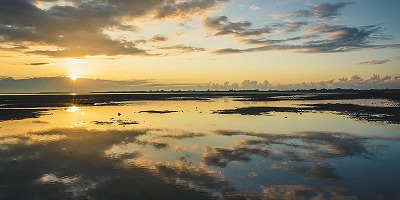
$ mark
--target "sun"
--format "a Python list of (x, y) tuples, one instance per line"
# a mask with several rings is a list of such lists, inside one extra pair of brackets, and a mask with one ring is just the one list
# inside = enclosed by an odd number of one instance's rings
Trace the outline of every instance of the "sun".
[(68, 76), (71, 80), (75, 81), (76, 79), (81, 78), (77, 75), (75, 74), (71, 74)]

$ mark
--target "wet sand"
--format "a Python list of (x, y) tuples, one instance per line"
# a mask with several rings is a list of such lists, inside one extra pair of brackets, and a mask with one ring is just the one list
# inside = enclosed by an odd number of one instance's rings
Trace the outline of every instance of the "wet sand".
[(42, 115), (46, 115), (50, 109), (0, 109), (0, 121), (15, 120), (19, 120), (29, 118), (37, 118), (41, 116)]
[(266, 106), (256, 107), (246, 107), (233, 109), (217, 110), (212, 113), (219, 114), (229, 114), (252, 115), (270, 115), (274, 112), (289, 112), (293, 113), (314, 112), (333, 112), (337, 114), (345, 115), (351, 118), (368, 121), (375, 121), (391, 123), (396, 124), (400, 124), (400, 107), (385, 107), (367, 106), (363, 106), (352, 104), (333, 104), (330, 103), (326, 104), (302, 104), (301, 103), (302, 107), (270, 107)]
[(329, 91), (295, 91), (291, 92), (283, 91), (238, 91), (214, 92), (210, 91), (198, 92), (170, 92), (160, 93), (156, 92), (138, 93), (104, 93), (82, 94), (53, 94), (7, 95), (0, 95), (0, 108), (28, 108), (51, 107), (64, 107), (73, 105), (80, 106), (109, 105), (121, 104), (127, 101), (140, 101), (163, 100), (170, 100), (207, 101), (213, 98), (221, 98), (228, 97), (243, 101), (271, 101), (294, 100), (329, 100), (352, 99), (385, 99), (400, 102), (400, 90), (384, 90), (362, 91), (349, 91), (345, 90), (339, 92), (327, 90)]
[[(59, 108), (73, 106), (108, 106), (128, 104), (132, 102), (161, 100), (166, 101), (210, 101), (216, 98), (232, 98), (238, 101), (250, 101), (260, 102), (277, 101), (332, 100), (363, 99), (384, 99), (392, 101), (399, 105), (400, 103), (400, 90), (376, 90), (368, 91), (346, 90), (323, 90), (315, 91), (312, 90), (308, 91), (294, 91), (290, 92), (280, 91), (271, 91), (267, 92), (249, 91), (211, 92), (210, 91), (198, 92), (164, 92), (128, 93), (104, 93), (82, 94), (41, 94), (19, 95), (0, 95), (0, 121), (9, 120), (16, 120), (30, 118), (36, 118), (46, 113), (49, 109)], [(357, 119), (372, 121), (384, 121), (399, 124), (400, 120), (398, 107), (381, 107), (363, 106), (348, 104), (314, 104), (307, 108), (265, 107), (249, 107), (226, 110), (213, 111), (216, 113), (223, 114), (233, 114), (254, 115), (267, 114), (271, 112), (296, 112), (319, 111), (332, 111), (341, 113)], [(145, 110), (144, 112), (154, 114), (162, 114), (179, 112), (174, 110)], [(18, 108), (18, 110), (11, 109)]]
[(179, 111), (169, 110), (147, 110), (145, 111), (139, 111), (139, 113), (143, 113), (156, 114), (160, 114), (175, 113)]

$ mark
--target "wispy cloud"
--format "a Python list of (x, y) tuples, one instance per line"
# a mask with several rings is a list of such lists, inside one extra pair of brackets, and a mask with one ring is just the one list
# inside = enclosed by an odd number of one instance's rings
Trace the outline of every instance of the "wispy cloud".
[(250, 8), (249, 9), (253, 11), (256, 11), (261, 10), (259, 9), (261, 8), (256, 5), (252, 5), (248, 7)]
[(160, 35), (156, 35), (154, 36), (150, 39), (135, 40), (134, 43), (139, 44), (155, 43), (160, 43), (168, 41), (169, 38), (166, 36)]
[(400, 60), (400, 56), (395, 56), (397, 57), (392, 57), (384, 59), (376, 60), (363, 61), (356, 64), (363, 65), (378, 65), (387, 63), (393, 61)]
[(209, 9), (221, 4), (224, 3), (228, 2), (230, 0), (193, 0), (191, 1), (163, 1), (165, 2), (157, 11), (156, 18), (164, 18), (175, 17), (186, 18), (190, 17), (194, 15), (198, 15), (204, 12)]
[(313, 15), (312, 11), (306, 10), (300, 10), (292, 12), (291, 12), (287, 14), (290, 17), (309, 17)]
[(36, 66), (47, 65), (51, 63), (37, 62), (35, 63), (27, 63), (24, 65), (29, 65)]
[(229, 35), (236, 37), (258, 36), (271, 33), (271, 28), (267, 27), (267, 26), (260, 28), (251, 28), (252, 24), (252, 23), (248, 21), (244, 21), (234, 22), (230, 21), (227, 16), (218, 16), (216, 17), (206, 17), (203, 21), (203, 23), (205, 27), (208, 31), (212, 31), (214, 36), (218, 36)]
[[(297, 53), (328, 53), (347, 52), (366, 49), (393, 48), (400, 48), (399, 44), (379, 44), (379, 42), (389, 40), (390, 36), (384, 33), (383, 29), (381, 24), (377, 24), (364, 26), (331, 25), (330, 21), (340, 15), (340, 11), (352, 3), (339, 3), (335, 4), (327, 3), (322, 3), (318, 4), (308, 4), (308, 9), (291, 12), (286, 14), (280, 13), (272, 13), (276, 20), (283, 16), (292, 17), (281, 22), (267, 24), (259, 28), (253, 28), (251, 22), (247, 21), (240, 21), (232, 22), (225, 16), (206, 18), (203, 22), (205, 28), (215, 36), (233, 36), (238, 42), (252, 46), (244, 48), (230, 47), (213, 50), (210, 52), (218, 55), (240, 53), (274, 51), (289, 51)], [(308, 17), (311, 17), (316, 20), (309, 20)], [(305, 19), (296, 19), (300, 17)]]
[[(387, 48), (396, 47), (396, 44), (381, 45), (373, 44), (374, 41), (381, 39), (385, 39), (385, 37), (381, 35), (381, 25), (374, 25), (359, 27), (337, 26), (331, 26), (324, 24), (323, 25), (313, 26), (309, 26), (309, 35), (277, 40), (281, 43), (298, 39), (301, 41), (294, 44), (277, 44), (277, 42), (271, 44), (271, 39), (253, 39), (241, 40), (247, 42), (252, 41), (258, 45), (257, 47), (253, 47), (241, 49), (225, 48), (227, 49), (219, 49), (211, 52), (217, 54), (226, 54), (252, 52), (273, 51), (292, 51), (298, 53), (324, 53), (347, 52), (357, 50), (366, 49)], [(296, 23), (294, 24), (282, 24), (279, 26), (286, 26), (293, 32), (300, 29), (308, 24), (304, 23)], [(307, 38), (310, 40), (304, 41), (300, 40)], [(262, 46), (262, 41), (267, 42)]]
[(186, 53), (190, 53), (197, 52), (206, 51), (206, 49), (201, 47), (195, 47), (183, 45), (176, 45), (172, 46), (166, 46), (158, 48), (160, 50), (171, 50), (176, 52), (170, 52), (164, 55), (170, 55)]
[(176, 45), (172, 46), (161, 47), (158, 49), (169, 50), (176, 50), (180, 52), (181, 53), (186, 53), (195, 52), (206, 51), (206, 49), (201, 47), (196, 47), (181, 45)]
[(348, 2), (344, 3), (338, 3), (334, 4), (330, 3), (323, 3), (311, 4), (313, 3), (308, 4), (309, 10), (305, 9), (292, 12), (288, 13), (287, 16), (292, 17), (314, 17), (316, 20), (324, 22), (335, 18), (339, 16), (341, 10), (352, 3)]
[(283, 14), (277, 12), (273, 12), (267, 15), (269, 15), (269, 16), (276, 20), (277, 20), (284, 16)]
[(327, 3), (309, 4), (309, 7), (313, 9), (312, 14), (315, 18), (319, 20), (324, 21), (332, 19), (336, 17), (340, 14), (340, 10), (347, 6), (348, 5), (352, 4), (348, 2), (346, 3), (337, 3), (335, 4)]
[(242, 43), (247, 44), (260, 45), (262, 46), (267, 45), (271, 45), (288, 42), (292, 41), (296, 41), (306, 39), (308, 39), (314, 36), (309, 36), (305, 37), (295, 37), (283, 39), (271, 39), (263, 38), (249, 39), (245, 39), (241, 40)]
[(305, 199), (305, 196), (309, 195), (313, 190), (312, 188), (304, 185), (279, 185), (265, 186), (261, 185), (261, 190), (262, 188), (264, 197), (267, 197), (273, 199)]

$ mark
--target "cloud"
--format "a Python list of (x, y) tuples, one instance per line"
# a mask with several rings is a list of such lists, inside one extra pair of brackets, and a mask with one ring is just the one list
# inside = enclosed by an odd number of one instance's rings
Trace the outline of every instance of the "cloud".
[(257, 11), (260, 10), (260, 7), (259, 7), (255, 5), (251, 5), (250, 7), (249, 5), (249, 9), (253, 11)]
[(168, 40), (169, 39), (165, 36), (160, 35), (156, 35), (150, 40), (152, 41), (159, 42), (163, 42)]
[[(208, 17), (203, 20), (203, 24), (207, 31), (212, 32), (212, 36), (230, 35), (241, 44), (252, 45), (242, 48), (234, 48), (230, 47), (211, 50), (210, 52), (219, 55), (242, 53), (278, 51), (288, 51), (296, 53), (310, 54), (321, 53), (331, 53), (348, 52), (367, 49), (394, 48), (399, 48), (400, 44), (379, 44), (380, 41), (388, 40), (392, 37), (385, 34), (381, 24), (355, 27), (346, 25), (332, 25), (327, 22), (332, 19), (338, 17), (341, 9), (352, 3), (339, 3), (335, 4), (327, 3), (321, 3), (319, 4), (308, 4), (309, 10), (301, 10), (289, 13), (285, 16), (294, 17), (313, 17), (318, 20), (313, 21), (302, 19), (306, 21), (295, 21), (286, 19), (279, 23), (272, 23), (260, 28), (252, 28), (252, 23), (248, 21), (242, 21), (232, 22), (226, 16)], [(278, 13), (271, 13), (276, 20), (285, 15)]]
[(346, 77), (340, 78), (335, 80), (331, 80), (316, 82), (292, 84), (283, 85), (279, 84), (274, 86), (277, 88), (287, 88), (285, 89), (294, 88), (301, 88), (308, 89), (315, 88), (320, 89), (324, 88), (331, 89), (337, 88), (350, 89), (383, 89), (390, 88), (395, 89), (400, 87), (400, 76), (386, 76), (382, 77), (374, 74), (370, 77), (365, 79), (357, 75), (354, 75), (348, 78)]
[(160, 0), (145, 1), (135, 0), (102, 0), (110, 5), (117, 7), (121, 13), (129, 17), (141, 16), (146, 15), (156, 19), (175, 18), (189, 18), (194, 15), (198, 15), (223, 4), (230, 1), (228, 0), (196, 0), (182, 1)]
[(335, 186), (325, 186), (324, 189), (326, 191), (332, 195), (332, 197), (340, 199), (348, 199), (346, 200), (353, 199), (357, 199), (357, 197), (356, 196), (352, 196), (348, 188)]
[[(34, 196), (45, 199), (61, 198), (66, 199), (76, 198), (111, 199), (129, 197), (144, 199), (208, 199), (219, 198), (258, 199), (261, 195), (269, 199), (310, 199), (317, 195), (331, 197), (338, 195), (348, 195), (347, 188), (328, 186), (329, 182), (302, 180), (303, 174), (319, 179), (338, 178), (334, 165), (323, 161), (336, 162), (330, 157), (315, 157), (316, 153), (329, 151), (330, 145), (343, 143), (342, 148), (353, 149), (350, 140), (358, 142), (370, 151), (369, 144), (379, 144), (388, 139), (383, 137), (364, 137), (347, 133), (322, 132), (260, 133), (233, 131), (221, 131), (203, 133), (205, 144), (199, 144), (195, 134), (185, 133), (187, 137), (181, 138), (182, 133), (176, 133), (176, 130), (154, 129), (144, 129), (124, 131), (113, 130), (99, 131), (72, 128), (74, 129), (56, 129), (40, 132), (19, 133), (0, 137), (1, 182), (4, 186), (2, 196), (6, 199), (24, 199)], [(261, 191), (247, 192), (262, 184), (257, 179), (266, 177), (283, 177), (279, 186), (272, 183), (260, 186)], [(205, 148), (202, 155), (200, 149), (187, 150), (188, 144), (213, 145)], [(278, 163), (280, 167), (275, 167), (273, 172), (266, 172), (265, 163)], [(232, 162), (239, 163), (232, 168), (220, 169), (216, 167), (225, 167)], [(349, 150), (340, 155), (340, 158), (358, 156), (354, 154), (346, 154)], [(384, 186), (377, 188), (373, 185), (366, 189), (373, 188), (378, 191), (386, 191)], [(222, 143), (215, 142), (215, 134), (226, 142)], [(264, 160), (244, 165), (252, 159)], [(163, 141), (161, 150), (155, 141)], [(306, 185), (288, 185), (300, 181)], [(214, 167), (205, 166), (205, 159), (210, 159), (208, 163)], [(286, 176), (287, 171), (300, 174)], [(179, 147), (183, 152), (170, 152)], [(234, 171), (239, 167), (244, 170), (238, 173)], [(170, 159), (166, 159), (165, 154), (170, 155)], [(252, 141), (258, 139), (258, 143)], [(241, 177), (245, 173), (245, 178)]]
[(56, 175), (52, 174), (45, 174), (36, 181), (42, 184), (51, 184), (58, 183), (67, 184), (71, 184), (78, 181), (80, 177), (57, 177)]
[(340, 179), (340, 177), (337, 173), (335, 167), (327, 163), (315, 163), (311, 166), (290, 166), (284, 167), (284, 170), (291, 171), (291, 172), (304, 173), (309, 174), (310, 178), (323, 179)]
[(248, 39), (244, 39), (240, 41), (245, 44), (262, 45), (260, 46), (267, 45), (272, 45), (282, 43), (299, 40), (306, 39), (309, 37), (291, 37), (293, 38), (279, 39), (268, 39), (264, 38)]
[(338, 3), (334, 4), (330, 3), (326, 3), (308, 4), (308, 7), (312, 10), (300, 10), (288, 13), (287, 16), (292, 17), (314, 17), (316, 20), (324, 22), (335, 18), (339, 16), (340, 15), (340, 11), (345, 7), (351, 4), (353, 4), (349, 2), (345, 3)]
[(395, 56), (397, 57), (392, 57), (380, 60), (375, 60), (363, 61), (356, 64), (363, 65), (378, 65), (387, 63), (393, 61), (400, 60), (400, 56)]
[(340, 14), (340, 10), (349, 5), (352, 3), (338, 3), (334, 4), (328, 3), (319, 3), (317, 4), (309, 4), (309, 7), (313, 9), (313, 16), (317, 19), (323, 21), (324, 21), (335, 18), (336, 17)]
[[(239, 144), (228, 148), (208, 148), (203, 155), (203, 162), (208, 165), (225, 167), (231, 162), (249, 162), (256, 155), (280, 161), (284, 164), (291, 162), (304, 162), (308, 161), (326, 159), (359, 156), (365, 158), (370, 158), (374, 155), (371, 149), (367, 147), (367, 142), (377, 138), (360, 137), (346, 133), (322, 132), (302, 132), (291, 134), (283, 134), (255, 133), (228, 131), (220, 130), (215, 133), (227, 136), (239, 135), (256, 137), (252, 139), (243, 141)], [(307, 173), (314, 178), (340, 178), (336, 174), (333, 166), (322, 163), (317, 163), (312, 166), (299, 168), (284, 168), (285, 170), (296, 171), (303, 173)], [(278, 151), (271, 149), (272, 145), (277, 145), (283, 148), (289, 147), (290, 151), (286, 150)], [(297, 140), (297, 144), (292, 142)]]
[(288, 16), (293, 17), (308, 17), (312, 16), (312, 12), (308, 10), (298, 10), (300, 11), (289, 12), (291, 13), (287, 14)]
[(251, 29), (252, 24), (250, 22), (246, 21), (232, 22), (225, 16), (218, 16), (216, 17), (207, 17), (203, 19), (203, 23), (205, 27), (208, 31), (212, 31), (214, 36), (233, 35), (231, 36), (238, 37), (257, 36), (271, 33), (271, 28), (267, 27), (253, 29), (252, 27)]
[[(179, 19), (183, 24), (195, 16), (203, 16), (203, 27), (214, 36), (233, 36), (239, 43), (252, 46), (243, 48), (223, 47), (209, 52), (220, 55), (238, 53), (273, 51), (289, 51), (297, 53), (327, 53), (346, 52), (365, 49), (390, 48), (399, 48), (400, 44), (376, 44), (380, 40), (389, 38), (382, 35), (381, 25), (359, 27), (327, 25), (330, 20), (340, 16), (340, 11), (351, 3), (329, 3), (307, 4), (308, 8), (286, 14), (274, 13), (270, 14), (277, 19), (284, 16), (295, 17), (313, 17), (318, 20), (310, 21), (299, 21), (285, 20), (280, 23), (274, 23), (255, 28), (251, 22), (246, 20), (232, 21), (226, 16), (207, 17), (207, 13), (229, 2), (229, 0), (195, 0), (183, 1), (161, 0), (144, 1), (136, 0), (105, 0), (95, 1), (77, 0), (73, 1), (67, 0), (62, 1), (50, 0), (18, 0), (12, 1), (0, 0), (0, 39), (5, 46), (0, 47), (1, 50), (12, 51), (58, 58), (62, 57), (107, 56), (125, 55), (148, 56), (156, 56), (175, 55), (177, 50), (181, 53), (199, 52), (205, 49), (185, 44), (170, 44), (162, 49), (166, 51), (171, 50), (172, 53), (158, 53), (151, 44), (155, 43), (160, 44), (169, 40), (167, 36), (157, 35), (151, 39), (129, 40), (123, 37), (115, 37), (113, 31), (128, 32), (139, 35), (140, 28), (134, 25), (135, 19), (142, 18), (156, 20)], [(260, 8), (252, 4), (249, 9), (256, 10)], [(303, 38), (298, 40), (292, 38)], [(262, 41), (266, 42), (262, 46)]]
[(157, 10), (156, 18), (177, 17), (183, 18), (187, 18), (193, 15), (198, 15), (204, 12), (209, 9), (227, 2), (230, 0), (191, 0), (189, 1), (169, 1), (172, 3), (167, 3), (162, 6), (159, 10)]
[(372, 60), (356, 63), (362, 65), (368, 64), (371, 65), (375, 65), (384, 64), (390, 61), (391, 60), (385, 59), (381, 60)]
[[(204, 12), (228, 1), (229, 0), (208, 0), (172, 1), (166, 0), (144, 1), (113, 0), (91, 1), (77, 0), (67, 4), (63, 4), (58, 1), (45, 1), (48, 7), (43, 7), (43, 1), (16, 0), (12, 1), (2, 0), (0, 3), (0, 36), (3, 42), (7, 42), (11, 47), (6, 50), (18, 51), (30, 54), (34, 54), (45, 55), (51, 57), (77, 57), (103, 55), (105, 56), (126, 55), (139, 55), (143, 56), (152, 55), (148, 49), (144, 49), (137, 47), (137, 43), (143, 43), (143, 41), (131, 41), (121, 38), (113, 38), (104, 32), (106, 29), (112, 31), (117, 30), (135, 32), (138, 28), (130, 24), (125, 24), (132, 19), (147, 16), (164, 19), (180, 17), (189, 18)], [(166, 37), (160, 36), (150, 39), (150, 42), (159, 42), (166, 41)]]
[(160, 35), (156, 35), (154, 36), (150, 39), (136, 40), (135, 39), (134, 43), (139, 44), (155, 43), (160, 43), (168, 41), (169, 38), (166, 36)]
[(255, 155), (262, 155), (267, 157), (271, 155), (272, 152), (269, 150), (265, 150), (257, 148), (253, 148), (237, 146), (236, 147), (230, 148), (214, 148), (208, 147), (203, 154), (203, 163), (210, 166), (216, 166), (224, 168), (225, 167), (231, 162), (248, 162), (251, 160), (250, 156)]
[(47, 65), (51, 63), (38, 62), (36, 63), (26, 63), (26, 65), (31, 65), (36, 66)]
[[(157, 173), (162, 176), (169, 180), (170, 182), (174, 182), (179, 185), (183, 185), (194, 189), (200, 191), (205, 189), (203, 188), (207, 188), (207, 190), (211, 190), (217, 193), (218, 195), (223, 196), (229, 191), (230, 192), (236, 193), (236, 195), (241, 196), (240, 192), (231, 186), (230, 186), (228, 181), (224, 180), (223, 177), (205, 167), (197, 167), (187, 162), (185, 158), (183, 158), (176, 163), (159, 162), (154, 164), (156, 169)], [(179, 177), (179, 180), (176, 178)]]
[(180, 52), (181, 53), (186, 53), (197, 52), (206, 51), (206, 49), (205, 48), (197, 47), (188, 46), (182, 45), (176, 45), (172, 46), (161, 47), (158, 49), (167, 50), (176, 50)]
[[(371, 43), (378, 38), (385, 39), (380, 35), (381, 25), (373, 25), (361, 27), (333, 26), (325, 25), (321, 25), (313, 28), (311, 34), (306, 36), (283, 39), (274, 41), (279, 41), (279, 43), (290, 41), (299, 40), (301, 43), (293, 44), (283, 44), (269, 43), (274, 40), (258, 39), (241, 40), (244, 41), (260, 41), (255, 43), (257, 43), (258, 47), (253, 47), (242, 49), (235, 49), (229, 48), (212, 51), (212, 53), (221, 55), (222, 54), (227, 54), (251, 52), (278, 51), (292, 51), (298, 53), (326, 53), (347, 52), (357, 50), (365, 49), (388, 48), (393, 47), (393, 45), (376, 45)], [(299, 23), (295, 23), (290, 26), (290, 24), (285, 26), (292, 29), (290, 32), (297, 30), (308, 24)], [(308, 37), (309, 41), (303, 41), (299, 39), (307, 39)], [(261, 45), (263, 40), (266, 41), (265, 45)], [(322, 39), (317, 39), (321, 37), (325, 37)]]
[(102, 32), (104, 28), (122, 26), (123, 24), (113, 18), (118, 12), (108, 6), (97, 4), (93, 4), (82, 2), (75, 7), (69, 6), (54, 6), (46, 10), (43, 10), (28, 1), (16, 0), (18, 1), (4, 1), (0, 2), (0, 23), (2, 26), (0, 33), (8, 42), (21, 43), (27, 46), (38, 46), (43, 44), (47, 46), (44, 50), (31, 50), (25, 51), (26, 53), (39, 54), (54, 57), (78, 57), (94, 55), (147, 55), (146, 51), (139, 49), (131, 42), (119, 40), (114, 40)]
[[(104, 154), (106, 150), (116, 144), (122, 144), (126, 145), (136, 140), (138, 136), (147, 134), (147, 131), (120, 131), (110, 130), (105, 132), (80, 129), (59, 129), (43, 132), (38, 132), (24, 135), (0, 137), (0, 142), (9, 148), (1, 150), (0, 159), (2, 166), (0, 172), (2, 185), (8, 185), (3, 188), (2, 198), (9, 199), (25, 199), (34, 196), (44, 199), (55, 199), (59, 198), (66, 199), (86, 198), (101, 199), (113, 199), (119, 197), (131, 197), (143, 199), (160, 199), (164, 198), (173, 199), (212, 199), (211, 194), (205, 192), (206, 188), (217, 192), (221, 188), (231, 188), (227, 183), (215, 173), (196, 167), (183, 164), (157, 163), (151, 163), (154, 165), (132, 166), (123, 166), (125, 160), (132, 159), (128, 155), (117, 157), (110, 157)], [(46, 140), (49, 138), (58, 137), (60, 133), (65, 137), (61, 140)], [(186, 185), (176, 183), (171, 180), (179, 180), (191, 183)], [(34, 140), (37, 136), (44, 140)], [(132, 154), (134, 158), (138, 159), (136, 154)], [(20, 189), (26, 191), (21, 194)], [(156, 187), (158, 192), (153, 192)], [(92, 142), (87, 144), (88, 139)]]
[(310, 194), (313, 190), (312, 188), (304, 185), (281, 185), (263, 186), (262, 184), (261, 188), (263, 192), (263, 196), (268, 199), (306, 199), (310, 198)]
[(283, 32), (296, 32), (307, 26), (310, 23), (306, 22), (290, 21), (285, 21), (284, 23), (279, 26), (279, 28), (283, 28), (286, 30)]
[(277, 20), (284, 16), (283, 14), (277, 12), (273, 12), (267, 15), (269, 15), (269, 16), (276, 20)]
[(361, 46), (368, 44), (369, 42), (368, 40), (379, 38), (380, 34), (382, 27), (379, 25), (373, 25), (358, 27), (336, 26), (321, 25), (314, 28), (313, 33), (318, 34), (328, 34), (328, 41), (334, 43), (346, 45)]

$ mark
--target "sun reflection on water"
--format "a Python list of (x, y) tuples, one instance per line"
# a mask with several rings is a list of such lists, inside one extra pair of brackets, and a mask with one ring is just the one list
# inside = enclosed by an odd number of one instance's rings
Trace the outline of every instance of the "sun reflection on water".
[(74, 113), (81, 110), (79, 107), (75, 106), (70, 106), (72, 107), (68, 107), (67, 110), (66, 108), (67, 112), (72, 113)]

